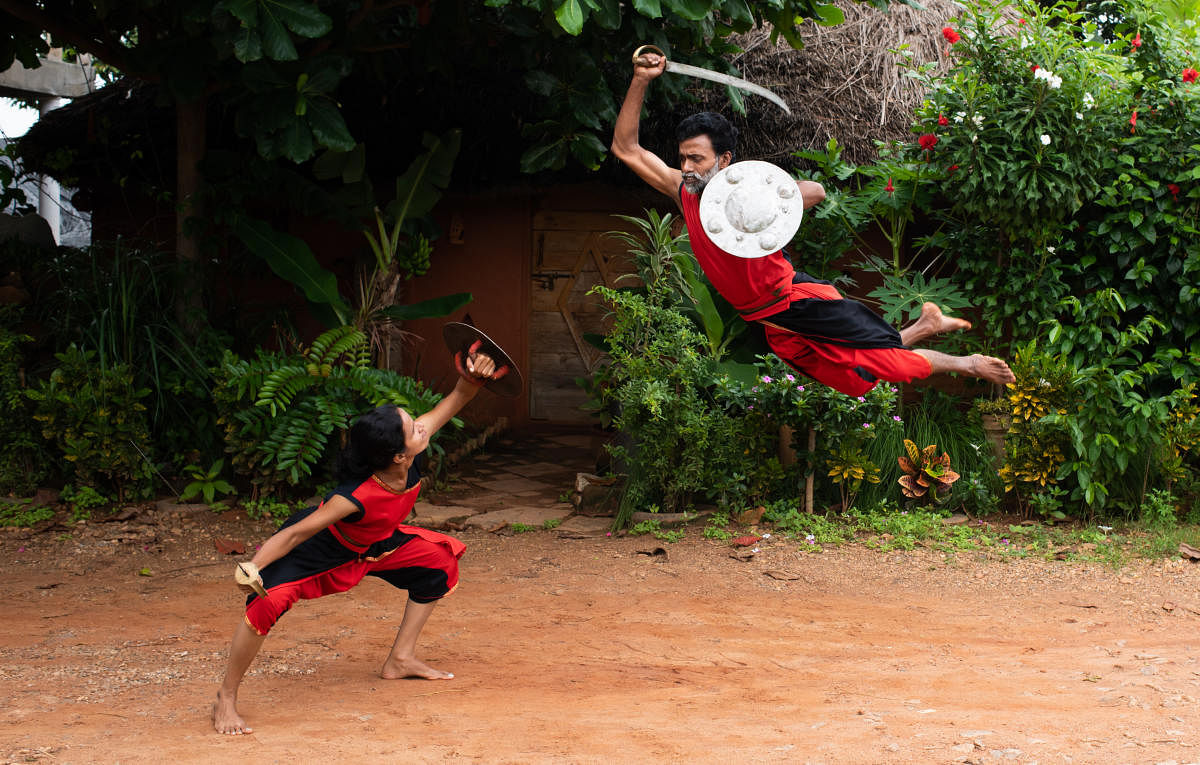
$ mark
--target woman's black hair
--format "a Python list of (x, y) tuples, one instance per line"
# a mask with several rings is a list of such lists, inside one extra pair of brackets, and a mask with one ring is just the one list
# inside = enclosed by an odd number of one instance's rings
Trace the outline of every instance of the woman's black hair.
[(718, 157), (725, 152), (736, 153), (738, 130), (723, 115), (712, 112), (701, 112), (687, 117), (680, 122), (676, 129), (676, 140), (680, 143), (700, 135), (707, 135), (711, 141), (714, 151)]
[(387, 467), (396, 455), (404, 452), (406, 446), (402, 419), (395, 404), (386, 404), (364, 414), (351, 426), (349, 441), (339, 456), (337, 471), (338, 483), (365, 479), (371, 474)]

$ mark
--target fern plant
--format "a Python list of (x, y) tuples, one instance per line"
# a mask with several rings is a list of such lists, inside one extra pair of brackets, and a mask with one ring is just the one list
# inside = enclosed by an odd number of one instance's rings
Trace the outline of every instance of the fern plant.
[(294, 354), (259, 351), (254, 359), (244, 360), (228, 351), (216, 375), (219, 382), (213, 391), (231, 462), (237, 473), (251, 476), (254, 497), (264, 490), (305, 485), (321, 465), (329, 462), (342, 443), (344, 433), (360, 413), (386, 403), (396, 404), (417, 416), (429, 410), (441, 398), (414, 379), (372, 366), (367, 335), (350, 325), (323, 332), (311, 345)]

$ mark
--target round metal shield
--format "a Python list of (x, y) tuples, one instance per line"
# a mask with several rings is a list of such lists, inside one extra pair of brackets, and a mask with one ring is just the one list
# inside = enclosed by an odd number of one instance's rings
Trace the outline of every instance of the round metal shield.
[(523, 387), (523, 378), (517, 366), (502, 348), (481, 331), (471, 325), (459, 322), (451, 322), (444, 325), (443, 336), (447, 347), (452, 354), (462, 352), (465, 361), (470, 348), (478, 339), (481, 343), (478, 352), (486, 354), (493, 359), (498, 369), (506, 365), (510, 369), (503, 377), (486, 381), (483, 385), (497, 395), (511, 397), (519, 395)]
[(756, 258), (772, 254), (788, 244), (797, 231), (803, 216), (803, 201), (795, 180), (784, 170), (768, 162), (750, 160), (734, 163), (719, 172), (704, 188), (699, 206), (700, 219), (707, 236), (721, 249), (737, 257)]

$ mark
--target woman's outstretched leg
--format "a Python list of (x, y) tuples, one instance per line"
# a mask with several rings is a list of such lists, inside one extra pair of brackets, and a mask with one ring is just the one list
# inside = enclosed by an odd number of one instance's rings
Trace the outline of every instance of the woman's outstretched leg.
[(415, 656), (416, 643), (421, 631), (438, 601), (421, 603), (410, 599), (407, 603), (401, 625), (394, 643), (380, 673), (384, 679), (398, 679), (408, 677), (418, 677), (428, 679), (452, 679), (453, 674), (430, 667), (419, 660)]
[(245, 621), (241, 621), (235, 631), (231, 644), (228, 665), (213, 708), (212, 717), (215, 730), (220, 733), (235, 735), (252, 732), (237, 711), (237, 693), (245, 673), (264, 642), (266, 636), (258, 635)]

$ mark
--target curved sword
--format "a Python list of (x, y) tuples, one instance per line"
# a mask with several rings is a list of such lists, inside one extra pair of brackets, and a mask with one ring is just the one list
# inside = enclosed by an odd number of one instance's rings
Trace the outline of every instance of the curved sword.
[[(791, 115), (790, 109), (784, 100), (770, 90), (741, 78), (686, 64), (682, 64), (667, 60), (665, 67), (665, 71), (715, 82), (750, 92), (765, 98), (780, 106), (787, 114)], [(633, 54), (633, 62), (639, 65), (648, 66), (647, 62), (641, 58), (644, 53), (654, 53), (666, 59), (665, 53), (656, 46), (647, 44), (639, 47)]]

